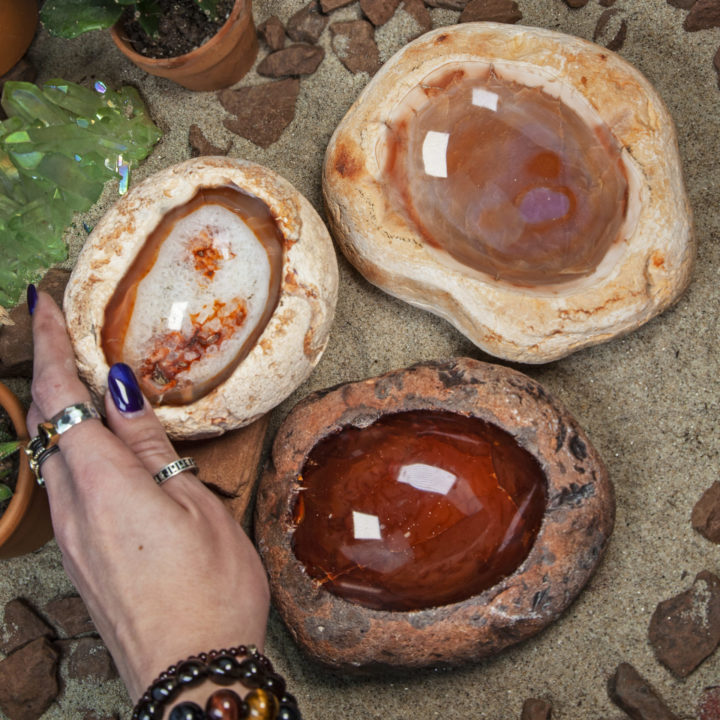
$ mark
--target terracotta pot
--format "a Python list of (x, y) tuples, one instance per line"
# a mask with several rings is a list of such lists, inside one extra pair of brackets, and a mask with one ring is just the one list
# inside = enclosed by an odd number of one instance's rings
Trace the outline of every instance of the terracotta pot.
[(4, 75), (8, 71), (21, 59), (32, 41), (38, 22), (38, 12), (36, 0), (1, 0), (0, 5), (0, 75)]
[(118, 48), (136, 65), (150, 74), (167, 78), (191, 90), (215, 90), (227, 87), (238, 81), (251, 67), (257, 54), (258, 46), (256, 32), (253, 20), (251, 0), (237, 0), (229, 18), (213, 38), (192, 52), (172, 58), (155, 59), (146, 57), (133, 50), (119, 23), (111, 29), (111, 34)]
[[(40, 547), (52, 538), (53, 534), (46, 491), (38, 486), (25, 455), (21, 450), (19, 470), (15, 492), (5, 512), (0, 515), (0, 558), (10, 558), (30, 552)], [(28, 440), (28, 433), (25, 420), (25, 411), (19, 400), (6, 386), (0, 383), (0, 404), (9, 415), (19, 439)]]

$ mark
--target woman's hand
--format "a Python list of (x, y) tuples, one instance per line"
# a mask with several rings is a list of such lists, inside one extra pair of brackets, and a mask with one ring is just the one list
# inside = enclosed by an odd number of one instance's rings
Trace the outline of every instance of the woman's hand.
[[(42, 467), (51, 507), (53, 526), (66, 571), (86, 603), (97, 628), (108, 647), (134, 702), (165, 667), (194, 653), (240, 644), (263, 646), (270, 595), (263, 567), (251, 542), (215, 496), (193, 475), (185, 471), (158, 486), (151, 475), (178, 457), (147, 401), (143, 399), (133, 377), (113, 370), (109, 382), (113, 391), (104, 398), (108, 429), (98, 420), (85, 420), (59, 436), (60, 451), (46, 460)], [(77, 376), (73, 353), (62, 314), (49, 296), (40, 293), (33, 314), (34, 347), (33, 402), (27, 419), (30, 430), (71, 404), (90, 401), (89, 392)]]

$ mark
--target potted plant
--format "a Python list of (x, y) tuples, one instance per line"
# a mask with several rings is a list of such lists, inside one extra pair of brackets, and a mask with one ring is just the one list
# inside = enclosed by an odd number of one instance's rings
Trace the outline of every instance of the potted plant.
[(129, 59), (148, 73), (170, 79), (192, 90), (214, 90), (230, 86), (239, 80), (251, 67), (257, 54), (257, 38), (252, 16), (251, 0), (47, 0), (41, 11), (41, 21), (52, 35), (71, 38), (90, 30), (109, 28), (116, 45)]
[(37, 485), (24, 451), (12, 453), (13, 449), (19, 449), (28, 439), (24, 409), (17, 397), (4, 384), (0, 383), (0, 433), (7, 433), (3, 441), (6, 456), (0, 462), (0, 487), (3, 495), (11, 495), (0, 502), (0, 558), (8, 558), (23, 554), (39, 548), (53, 536), (46, 491)]
[(22, 57), (33, 39), (38, 19), (37, 5), (36, 0), (3, 0), (0, 4), (0, 76), (8, 72)]

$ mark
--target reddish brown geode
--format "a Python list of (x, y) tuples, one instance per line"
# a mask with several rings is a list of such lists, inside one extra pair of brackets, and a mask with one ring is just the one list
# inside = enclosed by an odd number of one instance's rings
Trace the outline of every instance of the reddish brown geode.
[[(312, 395), (292, 411), (278, 430), (270, 462), (260, 485), (256, 510), (256, 531), (260, 553), (268, 570), (274, 602), (294, 638), (316, 660), (349, 672), (463, 663), (493, 654), (542, 630), (565, 610), (594, 572), (608, 542), (614, 519), (614, 494), (604, 464), (575, 420), (533, 380), (517, 371), (464, 358), (444, 362), (427, 363)], [(421, 410), (449, 412), (479, 418), (508, 432), (537, 459), (547, 479), (547, 499), (544, 517), (535, 543), (518, 569), (485, 591), (461, 601), (433, 608), (408, 611), (370, 609), (335, 596), (308, 574), (293, 552), (293, 510), (301, 482), (300, 475), (309, 455), (319, 441), (349, 426), (366, 427), (387, 414)]]

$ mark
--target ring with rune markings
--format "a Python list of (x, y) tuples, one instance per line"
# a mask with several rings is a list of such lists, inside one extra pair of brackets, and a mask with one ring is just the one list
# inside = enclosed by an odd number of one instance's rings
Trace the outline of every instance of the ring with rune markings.
[(167, 464), (159, 471), (152, 476), (158, 485), (161, 485), (169, 479), (185, 471), (190, 471), (197, 475), (198, 471), (198, 467), (193, 458), (189, 457), (183, 457)]

